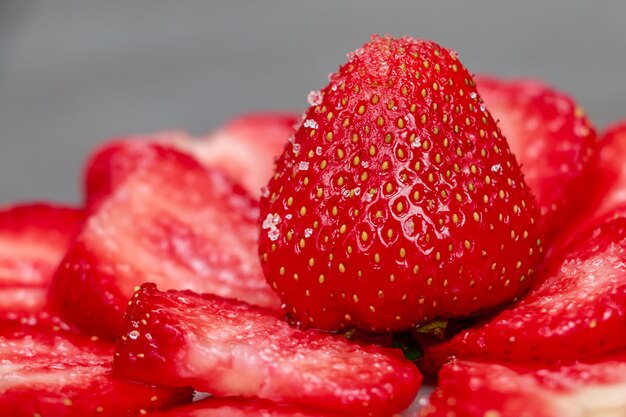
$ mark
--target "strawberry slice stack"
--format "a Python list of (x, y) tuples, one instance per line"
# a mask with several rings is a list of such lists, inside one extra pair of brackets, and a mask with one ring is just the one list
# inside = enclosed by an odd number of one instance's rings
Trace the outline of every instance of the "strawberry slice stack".
[(2, 209), (0, 215), (0, 315), (18, 311), (27, 312), (37, 312), (42, 310), (46, 303), (47, 288), (53, 273), (66, 251), (69, 244), (78, 231), (83, 219), (82, 211), (74, 208), (41, 204), (19, 205)]
[(144, 284), (131, 300), (126, 316), (126, 327), (117, 346), (114, 370), (120, 375), (136, 380), (156, 383), (166, 381), (175, 386), (193, 386), (199, 390), (222, 396), (255, 397), (310, 407), (322, 407), (346, 413), (383, 415), (390, 410), (399, 411), (409, 406), (422, 379), (416, 368), (397, 351), (353, 343), (343, 337), (314, 331), (304, 331), (293, 328), (272, 311), (208, 294), (204, 295), (178, 291), (161, 292), (152, 284)]
[(188, 388), (161, 387), (139, 384), (114, 378), (111, 371), (113, 344), (87, 334), (79, 334), (74, 327), (61, 320), (47, 303), (47, 291), (54, 273), (69, 245), (82, 226), (85, 217), (81, 209), (37, 203), (3, 208), (0, 215), (0, 416), (85, 416), (89, 415), (112, 416), (132, 415), (186, 402), (191, 399), (192, 391)]
[[(242, 116), (203, 138), (176, 131), (111, 139), (93, 153), (86, 164), (84, 207), (76, 208), (40, 203), (0, 208), (0, 415), (23, 417), (68, 416), (235, 416), (304, 417), (363, 416), (510, 417), (626, 416), (626, 223), (625, 124), (616, 124), (598, 137), (591, 122), (574, 99), (538, 81), (473, 77), (453, 51), (426, 40), (373, 36), (371, 41), (350, 55), (323, 89), (309, 94), (309, 108), (301, 118), (291, 113), (261, 113)], [(430, 399), (415, 402), (423, 378), (418, 367), (437, 384)]]
[[(142, 143), (118, 148), (114, 152), (104, 151), (113, 159), (125, 160), (136, 159), (133, 172), (127, 173), (106, 197), (100, 198), (77, 237), (70, 246), (55, 275), (50, 289), (52, 304), (67, 318), (84, 330), (111, 339), (118, 335), (122, 325), (122, 317), (129, 298), (137, 287), (147, 280), (167, 289), (186, 289), (217, 294), (276, 309), (281, 302), (265, 282), (256, 253), (256, 225), (258, 214), (257, 203), (240, 187), (230, 181), (221, 171), (204, 167), (190, 156), (157, 144)], [(116, 161), (104, 161), (98, 156), (94, 159), (103, 165), (116, 166)], [(103, 168), (93, 165), (88, 173), (101, 172)], [(127, 151), (133, 152), (130, 157), (125, 156)], [(91, 183), (101, 183), (92, 179)]]

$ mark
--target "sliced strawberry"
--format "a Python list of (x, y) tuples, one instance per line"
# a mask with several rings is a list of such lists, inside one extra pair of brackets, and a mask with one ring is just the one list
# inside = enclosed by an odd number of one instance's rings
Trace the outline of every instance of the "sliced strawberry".
[(157, 158), (158, 154), (152, 144), (159, 144), (163, 147), (182, 148), (188, 148), (192, 138), (186, 132), (178, 131), (164, 131), (142, 136), (138, 135), (111, 139), (95, 150), (90, 157), (86, 165), (84, 174), (86, 207), (95, 207), (112, 192), (114, 188), (124, 181), (126, 177), (134, 171), (142, 164), (149, 164), (152, 159)]
[(597, 219), (612, 215), (616, 212), (625, 212), (626, 204), (626, 120), (610, 126), (602, 135), (599, 148), (592, 162), (592, 172), (595, 189), (595, 198), (592, 212), (580, 228), (587, 227), (597, 221)]
[(210, 398), (182, 407), (178, 407), (165, 411), (153, 414), (154, 417), (267, 417), (336, 417), (343, 416), (343, 414), (336, 414), (329, 411), (320, 411), (287, 405), (273, 403), (268, 401), (262, 400), (235, 398)]
[(479, 325), (461, 332), (450, 339), (427, 350), (425, 360), (440, 363), (451, 357), (524, 363), (535, 362), (541, 363), (591, 358), (626, 349), (626, 266), (626, 218), (618, 218), (602, 224), (572, 243), (563, 258), (554, 260), (537, 288), (517, 304)]
[(23, 311), (37, 312), (44, 308), (48, 286), (54, 271), (58, 266), (72, 239), (78, 231), (83, 219), (81, 210), (68, 207), (56, 206), (43, 203), (19, 205), (0, 209), (0, 312)]
[(537, 368), (509, 367), (503, 365), (461, 361), (446, 365), (441, 371), (438, 388), (430, 398), (430, 402), (420, 413), (421, 417), (557, 417), (595, 417), (626, 416), (626, 356), (622, 355), (591, 363), (581, 363), (560, 367)]
[(299, 115), (288, 112), (282, 113), (256, 113), (244, 115), (234, 119), (202, 140), (187, 142), (188, 150), (196, 157), (206, 165), (220, 168), (234, 180), (242, 184), (253, 197), (259, 198), (261, 188), (266, 185), (274, 171), (274, 161), (282, 152), (290, 137), (295, 131), (294, 127), (299, 119)]
[(257, 230), (255, 226), (258, 213), (256, 202), (249, 197), (242, 188), (232, 184), (217, 170), (208, 171), (192, 158), (179, 152), (156, 145), (151, 145), (152, 156), (130, 175), (93, 212), (68, 252), (54, 278), (51, 289), (51, 301), (67, 321), (74, 323), (87, 332), (114, 338), (121, 328), (123, 312), (130, 297), (138, 285), (147, 281), (153, 281), (166, 288), (185, 289), (219, 294), (278, 309), (279, 301), (264, 280), (256, 253)]
[(421, 376), (414, 365), (403, 357), (401, 352), (372, 345), (361, 345), (353, 343), (341, 336), (292, 328), (274, 312), (240, 302), (211, 295), (197, 295), (190, 292), (159, 292), (154, 284), (144, 284), (131, 300), (122, 337), (117, 346), (113, 370), (122, 377), (149, 383), (165, 383), (178, 386), (190, 385), (198, 390), (221, 396), (256, 397), (308, 407), (314, 407), (350, 414), (388, 415), (402, 410), (409, 405), (419, 389)]
[(111, 376), (111, 360), (113, 353), (113, 345), (73, 333), (60, 320), (42, 313), (24, 315), (19, 320), (4, 320), (0, 322), (0, 415), (16, 417), (125, 416), (135, 416), (150, 410), (155, 410), (190, 401), (193, 391), (187, 388), (164, 388), (117, 380)]
[(434, 319), (462, 316), (493, 308), (522, 294), (529, 288), (542, 255), (540, 215), (518, 165), (498, 127), (478, 95), (471, 75), (458, 59), (458, 53), (426, 40), (374, 36), (371, 42), (349, 55), (348, 62), (330, 77), (330, 83), (315, 98), (293, 140), (278, 160), (276, 172), (261, 200), (261, 230), (259, 250), (266, 279), (276, 289), (290, 314), (302, 325), (327, 330), (355, 327), (369, 331), (382, 332), (406, 330)]
[(546, 224), (546, 238), (551, 241), (555, 235), (568, 228), (578, 219), (587, 213), (589, 204), (589, 191), (594, 187), (595, 179), (589, 175), (589, 160), (597, 145), (597, 136), (592, 124), (578, 104), (570, 97), (537, 80), (525, 79), (506, 80), (487, 76), (476, 77), (476, 82), (479, 92), (495, 119), (499, 120), (499, 126), (516, 158), (521, 165), (526, 183), (534, 193)]
[(294, 126), (298, 119), (298, 115), (291, 113), (261, 113), (244, 115), (230, 121), (226, 125), (204, 138), (195, 138), (183, 131), (166, 131), (145, 135), (138, 135), (111, 139), (92, 154), (85, 168), (85, 189), (87, 206), (95, 205), (108, 194), (142, 163), (154, 156), (153, 149), (150, 145), (155, 143), (190, 154), (208, 167), (216, 167), (223, 171), (233, 180), (243, 185), (252, 196), (259, 198), (261, 189), (274, 172), (274, 160), (282, 151), (290, 135), (294, 134)]

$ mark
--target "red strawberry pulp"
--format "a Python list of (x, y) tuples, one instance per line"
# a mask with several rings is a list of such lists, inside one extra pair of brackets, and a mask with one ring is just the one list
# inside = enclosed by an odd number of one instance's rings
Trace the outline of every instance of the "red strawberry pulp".
[(610, 416), (621, 416), (626, 414), (626, 398), (624, 394), (626, 387), (626, 357), (622, 354), (594, 362), (583, 362), (560, 367), (549, 367), (529, 368), (463, 361), (455, 362), (445, 366), (440, 373), (439, 386), (430, 399), (430, 403), (419, 413), (420, 417), (516, 417), (527, 416), (538, 417), (591, 416), (595, 417)]
[(282, 151), (288, 139), (294, 132), (294, 127), (299, 119), (299, 115), (289, 112), (250, 113), (236, 118), (204, 137), (194, 137), (183, 131), (163, 131), (145, 135), (135, 135), (110, 139), (92, 154), (85, 168), (85, 187), (87, 206), (94, 206), (108, 194), (142, 163), (150, 159), (153, 149), (150, 144), (157, 144), (163, 147), (169, 147), (188, 154), (206, 166), (216, 168), (223, 172), (232, 180), (242, 185), (253, 197), (258, 198), (262, 187), (272, 175), (274, 167), (274, 160)]
[(618, 215), (626, 215), (626, 170), (623, 157), (626, 153), (626, 120), (609, 126), (603, 133), (601, 137), (598, 150), (591, 162), (592, 166), (591, 175), (594, 180), (594, 192), (587, 197), (592, 201), (592, 211), (589, 216), (581, 222), (577, 226), (572, 232), (561, 237), (563, 241), (576, 238), (576, 235), (597, 223), (599, 219), (614, 217)]
[(535, 196), (546, 226), (546, 239), (551, 241), (554, 237), (570, 228), (580, 219), (588, 214), (592, 201), (589, 197), (597, 181), (590, 173), (590, 160), (597, 147), (597, 137), (594, 127), (580, 106), (568, 95), (554, 89), (540, 81), (529, 79), (500, 79), (489, 76), (476, 77), (478, 90), (501, 130), (522, 168), (525, 180)]
[(52, 282), (50, 297), (53, 304), (67, 321), (77, 324), (84, 331), (110, 338), (117, 336), (122, 324), (122, 316), (128, 300), (138, 286), (147, 281), (154, 281), (166, 288), (192, 289), (199, 292), (208, 292), (237, 298), (261, 305), (279, 309), (279, 301), (264, 280), (256, 253), (257, 237), (255, 226), (258, 214), (257, 205), (242, 188), (230, 182), (221, 172), (207, 169), (189, 156), (159, 145), (150, 145), (149, 158), (140, 162), (137, 169), (125, 178), (92, 212), (61, 264)]
[(159, 292), (154, 284), (144, 284), (131, 300), (126, 316), (124, 332), (117, 346), (114, 364), (115, 373), (122, 377), (149, 383), (163, 383), (180, 386), (190, 385), (198, 390), (220, 396), (257, 397), (295, 405), (329, 410), (345, 414), (383, 416), (406, 409), (415, 397), (420, 386), (421, 376), (414, 364), (405, 359), (399, 351), (371, 345), (360, 345), (349, 341), (342, 336), (312, 331), (302, 331), (291, 327), (272, 311), (240, 302), (211, 295), (199, 295), (186, 291)]
[(11, 206), (0, 210), (0, 312), (26, 311), (37, 312), (45, 308), (47, 290), (55, 270), (59, 264), (71, 241), (78, 231), (83, 220), (83, 211), (74, 208), (43, 203), (34, 203)]
[(192, 392), (189, 388), (167, 388), (150, 386), (116, 379), (111, 376), (112, 345), (73, 332), (58, 319), (45, 313), (30, 314), (22, 313), (15, 320), (0, 320), (0, 416), (22, 417), (121, 416), (132, 416), (190, 401)]
[(110, 139), (92, 153), (85, 166), (84, 179), (85, 202), (87, 207), (94, 208), (133, 172), (143, 164), (149, 164), (152, 159), (158, 157), (153, 144), (165, 148), (187, 148), (193, 137), (182, 131), (164, 131), (146, 135), (137, 135)]
[(256, 198), (260, 197), (261, 188), (266, 185), (274, 170), (274, 161), (282, 152), (289, 138), (295, 131), (295, 126), (299, 119), (299, 115), (291, 112), (268, 112), (247, 114), (233, 119), (201, 140), (188, 143), (190, 152), (207, 166), (217, 167), (225, 172), (230, 178), (244, 186), (250, 194)]

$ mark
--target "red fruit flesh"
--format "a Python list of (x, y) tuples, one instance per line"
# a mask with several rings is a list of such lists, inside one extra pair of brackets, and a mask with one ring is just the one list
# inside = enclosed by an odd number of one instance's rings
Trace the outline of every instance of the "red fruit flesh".
[(595, 184), (596, 179), (589, 175), (589, 160), (597, 146), (597, 137), (594, 127), (581, 108), (573, 99), (564, 93), (557, 91), (540, 81), (528, 79), (514, 79), (508, 80), (485, 76), (480, 76), (475, 79), (480, 94), (495, 119), (500, 121), (498, 125), (521, 166), (525, 180), (535, 196), (546, 226), (546, 240), (551, 241), (556, 235), (569, 228), (579, 219), (588, 213), (590, 202), (589, 195)]
[(178, 407), (167, 411), (155, 413), (153, 417), (262, 417), (338, 417), (344, 414), (336, 414), (326, 411), (319, 411), (309, 410), (302, 407), (296, 407), (282, 404), (278, 404), (262, 400), (250, 400), (238, 398), (211, 398), (182, 407)]
[(266, 185), (274, 170), (274, 161), (282, 152), (289, 137), (295, 133), (294, 127), (299, 119), (299, 115), (288, 112), (282, 113), (260, 113), (243, 115), (230, 121), (203, 140), (188, 142), (190, 152), (207, 166), (217, 167), (228, 174), (230, 178), (243, 185), (251, 195), (256, 198), (260, 197), (260, 189)]
[(0, 325), (0, 412), (2, 416), (22, 417), (119, 416), (134, 416), (146, 411), (160, 409), (191, 401), (192, 391), (186, 388), (164, 388), (117, 380), (111, 376), (112, 345), (72, 333), (57, 319), (41, 313), (39, 315), (21, 316), (22, 320), (3, 320)]
[(438, 388), (430, 399), (430, 403), (420, 413), (420, 417), (565, 417), (602, 417), (626, 415), (626, 357), (620, 356), (607, 358), (595, 363), (578, 363), (562, 367), (532, 369), (520, 367), (508, 367), (503, 365), (461, 361), (446, 365), (441, 371)]
[(497, 306), (523, 293), (529, 286), (542, 251), (538, 212), (518, 166), (498, 128), (477, 94), (471, 75), (459, 61), (455, 52), (428, 41), (374, 37), (372, 41), (355, 52), (315, 99), (293, 141), (277, 162), (277, 172), (269, 184), (269, 192), (261, 201), (262, 227), (259, 250), (266, 279), (276, 290), (292, 316), (303, 325), (328, 330), (354, 326), (369, 331), (403, 330), (436, 318), (462, 316)]
[(113, 139), (109, 140), (93, 152), (85, 166), (84, 180), (86, 207), (95, 207), (103, 200), (136, 169), (143, 164), (149, 164), (151, 160), (159, 157), (152, 144), (158, 144), (162, 147), (181, 148), (187, 148), (192, 138), (186, 132), (178, 131), (165, 131), (142, 136), (138, 135)]
[(211, 295), (197, 295), (190, 292), (159, 292), (154, 284), (144, 284), (133, 297), (126, 315), (124, 332), (117, 346), (113, 370), (122, 377), (149, 383), (164, 383), (181, 386), (190, 385), (198, 390), (220, 396), (256, 397), (308, 407), (320, 408), (347, 414), (387, 415), (407, 408), (419, 390), (421, 376), (414, 365), (403, 357), (400, 351), (352, 343), (341, 336), (295, 329), (282, 320), (275, 312), (236, 301)]
[(165, 288), (184, 289), (219, 294), (278, 309), (280, 301), (264, 281), (256, 252), (257, 231), (255, 227), (258, 211), (256, 203), (239, 187), (231, 183), (219, 171), (207, 170), (192, 158), (171, 149), (151, 145), (152, 157), (124, 180), (92, 213), (56, 273), (51, 286), (51, 301), (67, 321), (74, 323), (87, 332), (106, 337), (116, 337), (122, 325), (122, 316), (129, 298), (141, 283), (153, 280)]
[(84, 217), (80, 210), (68, 207), (56, 206), (43, 203), (25, 204), (0, 209), (0, 312), (26, 311), (35, 312), (40, 311), (45, 307), (47, 290), (54, 271), (60, 262), (74, 236), (78, 231)]
[(591, 218), (598, 218), (604, 216), (618, 209), (623, 209), (626, 205), (626, 120), (611, 126), (604, 132), (600, 141), (600, 146), (595, 159), (593, 160), (594, 166), (593, 172), (597, 190), (598, 200), (594, 208), (594, 212)]
[(463, 331), (446, 341), (427, 350), (425, 357), (427, 361), (443, 362), (450, 357), (522, 363), (545, 363), (592, 358), (626, 349), (626, 264), (626, 218), (618, 218), (602, 224), (581, 237), (568, 248), (563, 258), (554, 259), (538, 287), (518, 303), (478, 326)]

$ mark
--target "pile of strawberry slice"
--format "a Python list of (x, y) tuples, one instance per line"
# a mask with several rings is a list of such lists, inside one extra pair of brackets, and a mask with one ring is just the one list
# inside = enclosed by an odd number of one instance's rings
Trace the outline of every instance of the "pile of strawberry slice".
[[(80, 208), (39, 203), (0, 208), (0, 415), (37, 417), (54, 416), (340, 416), (545, 417), (626, 416), (626, 124), (616, 124), (600, 136), (575, 100), (539, 81), (473, 77), (454, 52), (424, 39), (376, 37), (349, 56), (324, 89), (309, 94), (309, 108), (302, 117), (287, 112), (246, 115), (199, 139), (179, 131), (112, 139), (93, 152), (85, 168), (85, 202)], [(416, 401), (423, 374), (436, 386), (430, 398)]]

